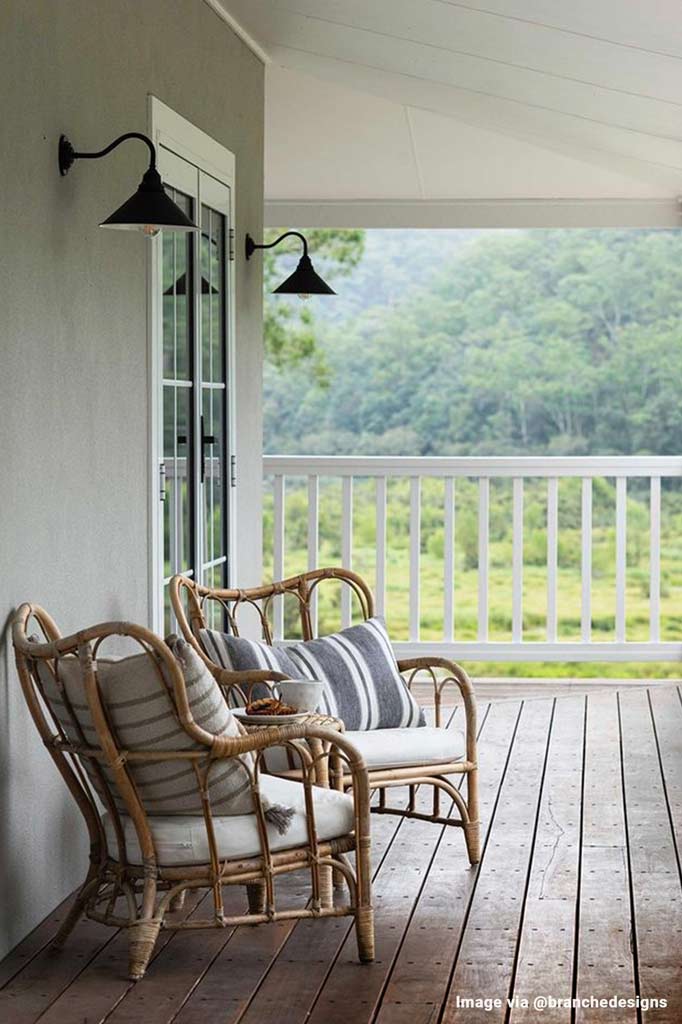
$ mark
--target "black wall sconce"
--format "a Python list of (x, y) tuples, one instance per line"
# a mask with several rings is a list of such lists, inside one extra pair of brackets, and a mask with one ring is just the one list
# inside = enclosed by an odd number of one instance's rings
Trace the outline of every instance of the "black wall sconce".
[(303, 252), (296, 269), (285, 281), (273, 290), (273, 294), (295, 294), (304, 299), (312, 295), (336, 294), (332, 288), (317, 274), (308, 255), (308, 246), (307, 241), (303, 235), (295, 231), (288, 231), (269, 244), (257, 244), (248, 233), (245, 240), (245, 253), (247, 261), (257, 249), (268, 249), (276, 246), (286, 238), (292, 236), (299, 238), (303, 243)]
[(184, 231), (198, 231), (199, 229), (173, 201), (166, 192), (156, 166), (156, 151), (153, 143), (145, 134), (130, 132), (120, 136), (102, 150), (95, 152), (76, 152), (66, 136), (60, 136), (58, 153), (59, 171), (62, 176), (67, 174), (76, 159), (98, 159), (107, 155), (125, 141), (133, 138), (146, 143), (150, 153), (150, 163), (136, 192), (99, 226), (122, 230), (139, 230), (149, 237), (153, 237), (161, 230)]

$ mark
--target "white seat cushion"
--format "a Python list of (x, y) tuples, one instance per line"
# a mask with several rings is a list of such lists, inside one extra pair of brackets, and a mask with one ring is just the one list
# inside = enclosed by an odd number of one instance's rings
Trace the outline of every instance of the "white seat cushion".
[(349, 731), (344, 734), (346, 739), (353, 744), (362, 756), (369, 770), (432, 765), (436, 763), (447, 763), (462, 760), (465, 756), (465, 740), (461, 730), (430, 727), (381, 729), (367, 731)]
[[(210, 856), (203, 816), (178, 816), (156, 816), (148, 818), (160, 864), (164, 866), (209, 863)], [(281, 804), (294, 809), (294, 815), (286, 833), (281, 836), (273, 825), (267, 825), (270, 847), (274, 851), (302, 846), (308, 843), (304, 790), (301, 783), (262, 774), (260, 781), (261, 794), (273, 804)], [(231, 859), (258, 856), (261, 851), (255, 814), (214, 816), (213, 820), (219, 859)], [(354, 830), (354, 813), (352, 797), (335, 791), (314, 787), (313, 792), (317, 838), (322, 841), (346, 835)], [(122, 817), (129, 863), (142, 864), (142, 858), (134, 825), (130, 817)], [(110, 856), (118, 857), (114, 826), (108, 813), (103, 818)]]

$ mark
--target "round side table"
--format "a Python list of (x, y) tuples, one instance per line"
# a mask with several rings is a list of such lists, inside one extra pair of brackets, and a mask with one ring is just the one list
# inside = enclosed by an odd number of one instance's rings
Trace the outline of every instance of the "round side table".
[[(318, 786), (329, 788), (330, 781), (329, 762), (329, 745), (316, 737), (309, 737), (305, 741), (314, 760), (315, 782)], [(310, 724), (334, 730), (341, 733), (345, 731), (344, 723), (340, 719), (320, 713), (312, 712), (296, 720), (296, 724)], [(262, 724), (252, 722), (240, 722), (247, 732), (272, 727), (272, 723)], [(334, 772), (335, 777), (338, 772)]]

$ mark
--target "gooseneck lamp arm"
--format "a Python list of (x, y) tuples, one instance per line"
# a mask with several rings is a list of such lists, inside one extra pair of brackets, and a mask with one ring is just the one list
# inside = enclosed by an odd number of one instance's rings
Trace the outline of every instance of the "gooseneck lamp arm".
[(249, 234), (246, 235), (245, 244), (245, 253), (247, 261), (257, 249), (268, 249), (276, 246), (287, 237), (297, 237), (303, 242), (303, 256), (308, 257), (308, 244), (306, 238), (299, 232), (291, 230), (284, 233), (271, 243), (256, 243)]
[(291, 230), (284, 233), (270, 243), (256, 243), (250, 235), (246, 235), (244, 252), (248, 261), (257, 249), (269, 249), (275, 247), (288, 237), (296, 237), (303, 243), (303, 252), (296, 269), (287, 279), (274, 290), (274, 294), (296, 294), (305, 299), (311, 295), (332, 295), (336, 294), (333, 290), (316, 272), (308, 254), (308, 244), (306, 239), (300, 232)]
[(138, 132), (128, 132), (121, 135), (100, 151), (84, 152), (76, 151), (66, 136), (61, 134), (59, 141), (58, 160), (60, 175), (65, 176), (76, 160), (95, 160), (105, 157), (125, 141), (134, 140), (142, 141), (149, 149), (149, 165), (136, 192), (99, 226), (124, 230), (140, 230), (151, 238), (161, 230), (198, 232), (198, 228), (166, 192), (156, 166), (156, 148), (148, 136)]
[(130, 139), (138, 139), (146, 144), (150, 153), (150, 169), (156, 169), (156, 152), (155, 147), (150, 138), (142, 133), (134, 132), (129, 132), (123, 134), (101, 150), (94, 152), (76, 152), (66, 136), (60, 136), (59, 147), (59, 169), (62, 176), (66, 175), (76, 159), (98, 159), (106, 156), (121, 144)]

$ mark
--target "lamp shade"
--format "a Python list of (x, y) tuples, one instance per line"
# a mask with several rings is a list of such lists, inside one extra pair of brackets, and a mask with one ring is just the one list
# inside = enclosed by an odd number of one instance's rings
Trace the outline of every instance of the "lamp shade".
[(141, 230), (147, 234), (152, 235), (163, 229), (178, 231), (198, 231), (197, 227), (165, 192), (159, 173), (151, 166), (146, 172), (137, 191), (99, 226), (122, 230)]
[(295, 271), (273, 291), (273, 294), (319, 295), (326, 294), (335, 295), (334, 291), (316, 272), (308, 255), (304, 254), (301, 258)]

